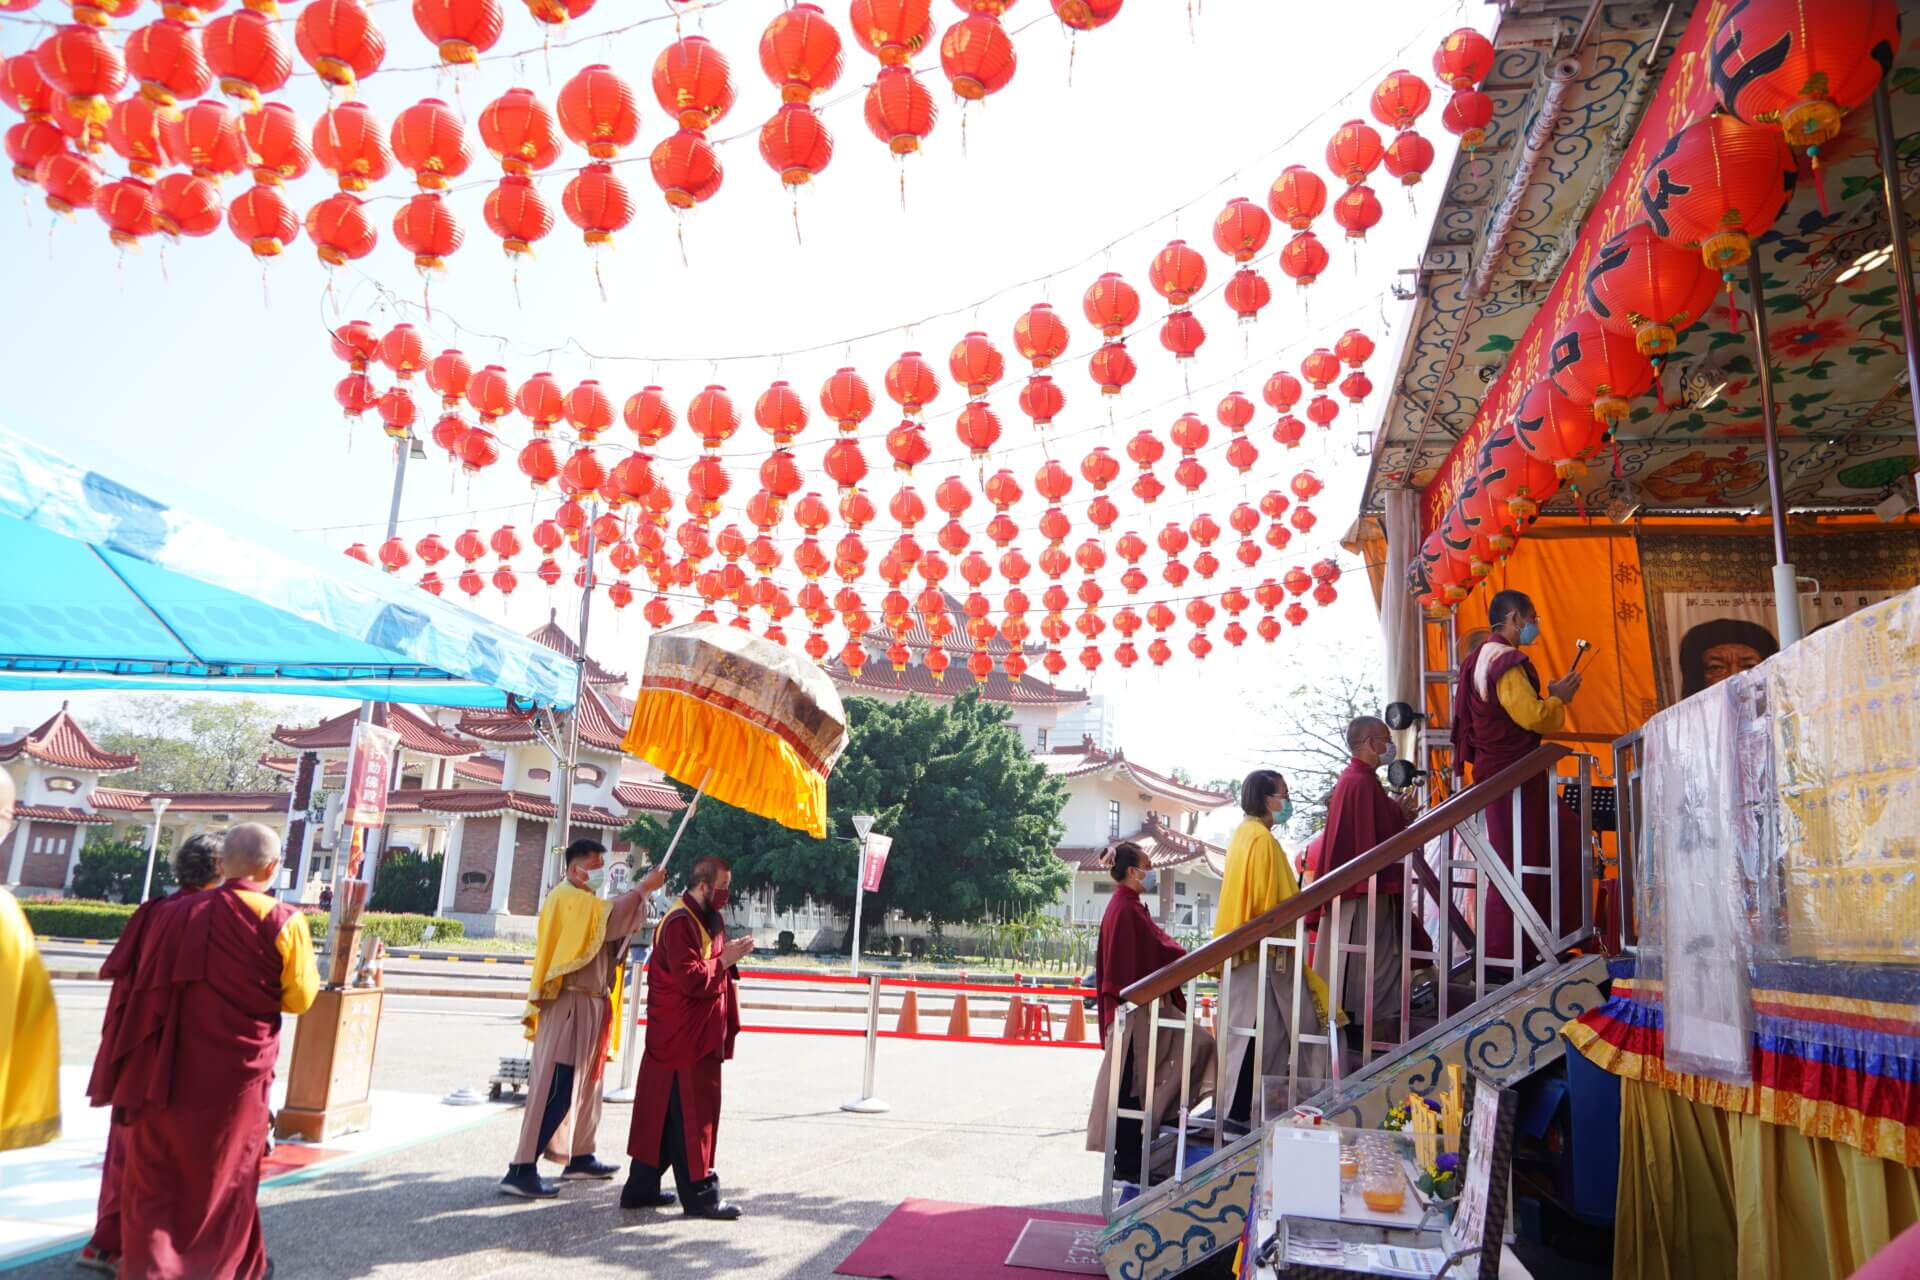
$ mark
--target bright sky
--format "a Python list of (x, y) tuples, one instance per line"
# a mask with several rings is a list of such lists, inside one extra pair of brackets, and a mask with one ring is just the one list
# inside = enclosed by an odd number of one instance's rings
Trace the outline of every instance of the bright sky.
[[(1347, 569), (1339, 601), (1275, 644), (1229, 653), (1214, 623), (1215, 654), (1199, 665), (1184, 652), (1184, 619), (1165, 671), (1104, 665), (1090, 686), (1107, 697), (1130, 756), (1201, 778), (1244, 771), (1274, 735), (1259, 718), (1263, 699), (1345, 665), (1379, 666), (1373, 606), (1357, 561), (1337, 551), (1365, 472), (1353, 439), (1378, 425), (1405, 311), (1387, 295), (1396, 271), (1416, 262), (1440, 183), (1415, 187), (1418, 211), (1384, 170), (1375, 179), (1386, 217), (1355, 254), (1327, 216), (1317, 227), (1333, 261), (1304, 304), (1276, 264), (1281, 228), (1258, 261), (1276, 301), (1243, 333), (1216, 292), (1231, 270), (1210, 240), (1213, 215), (1237, 193), (1258, 201), (1286, 163), (1323, 164), (1325, 141), (1394, 66), (1430, 75), (1431, 49), (1451, 27), (1490, 21), (1485, 6), (1410, 0), (1307, 6), (1259, 0), (1133, 0), (1110, 26), (1070, 43), (1041, 0), (1008, 13), (1021, 63), (1009, 88), (962, 113), (929, 50), (917, 59), (942, 113), (925, 150), (907, 162), (904, 212), (895, 161), (862, 123), (859, 100), (876, 64), (848, 38), (845, 74), (821, 110), (837, 141), (832, 164), (798, 200), (800, 222), (753, 139), (778, 100), (754, 53), (779, 0), (727, 0), (684, 20), (729, 56), (739, 97), (716, 129), (726, 184), (684, 223), (686, 265), (644, 155), (669, 127), (648, 85), (653, 56), (674, 35), (671, 18), (610, 35), (609, 28), (668, 11), (666, 0), (606, 0), (539, 52), (540, 28), (514, 3), (497, 50), (536, 49), (449, 81), (398, 0), (374, 0), (389, 54), (360, 92), (383, 121), (422, 96), (442, 96), (466, 114), (473, 165), (450, 197), (467, 239), (432, 286), (432, 320), (421, 310), (421, 284), (389, 224), (412, 185), (399, 170), (369, 193), (381, 247), (330, 286), (304, 235), (263, 272), (229, 231), (122, 258), (93, 214), (56, 221), (31, 191), (0, 225), (1, 297), (13, 322), (0, 352), (6, 423), (137, 486), (143, 477), (189, 483), (261, 522), (309, 532), (330, 548), (383, 537), (392, 466), (374, 414), (350, 431), (331, 400), (344, 366), (330, 354), (324, 325), (364, 317), (381, 330), (404, 318), (475, 363), (502, 362), (515, 383), (545, 367), (566, 386), (593, 375), (619, 403), (645, 383), (661, 382), (682, 418), (660, 453), (677, 494), (694, 451), (684, 405), (708, 381), (726, 384), (746, 421), (727, 451), (735, 521), (769, 441), (750, 419), (754, 397), (774, 378), (788, 378), (816, 411), (798, 450), (809, 487), (833, 496), (818, 461), (832, 435), (814, 395), (836, 366), (856, 364), (881, 401), (863, 436), (877, 506), (897, 487), (879, 438), (896, 418), (880, 389), (887, 364), (904, 349), (924, 351), (945, 384), (926, 421), (935, 456), (912, 479), (926, 500), (945, 475), (978, 476), (952, 432), (963, 395), (946, 377), (946, 353), (968, 329), (983, 328), (1007, 356), (1008, 375), (991, 397), (1005, 431), (988, 469), (1012, 468), (1029, 497), (1015, 512), (1029, 557), (1039, 550), (1032, 482), (1042, 445), (1015, 400), (1028, 368), (1011, 346), (1012, 320), (1034, 301), (1050, 301), (1074, 333), (1069, 358), (1053, 371), (1068, 400), (1051, 445), (1076, 474), (1069, 550), (1090, 532), (1077, 460), (1097, 443), (1123, 459), (1118, 532), (1227, 512), (1310, 465), (1326, 483), (1315, 531), (1244, 571), (1224, 534), (1213, 592), (1337, 554)], [(564, 173), (539, 182), (558, 224), (514, 283), (480, 208), (499, 171), (478, 140), (478, 110), (510, 84), (528, 85), (549, 102), (577, 67), (609, 62), (637, 89), (642, 136), (622, 168), (639, 214), (598, 266), (560, 210)], [(1249, 431), (1262, 455), (1248, 483), (1227, 468), (1213, 404), (1236, 387), (1257, 402), (1267, 374), (1356, 325), (1375, 337), (1374, 398), (1292, 453), (1274, 445), (1264, 404)], [(1176, 236), (1207, 255), (1210, 295), (1195, 307), (1210, 338), (1183, 377), (1211, 430), (1207, 485), (1192, 499), (1172, 484), (1173, 450), (1157, 470), (1170, 492), (1136, 518), (1123, 444), (1144, 425), (1164, 438), (1186, 403), (1182, 372), (1156, 339), (1165, 306), (1146, 283), (1151, 255)], [(503, 462), (469, 485), (435, 448), (409, 471), (401, 532), (408, 537), (533, 524), (527, 486), (511, 463), (526, 424), (503, 422)], [(1109, 412), (1088, 375), (1080, 293), (1103, 270), (1121, 271), (1142, 293), (1142, 329), (1129, 345), (1141, 373)], [(637, 673), (647, 632), (637, 604), (620, 619), (598, 602), (591, 649), (607, 665)], [(506, 620), (531, 628), (550, 605), (528, 552)], [(45, 716), (56, 698), (0, 694), (0, 728)], [(325, 101), (299, 58), (289, 98), (309, 125)], [(0, 53), (17, 54), (46, 32), (15, 17), (0, 25)], [(1439, 96), (1421, 125), (1446, 173), (1455, 141), (1439, 127)], [(319, 168), (288, 190), (298, 213), (333, 189)], [(866, 535), (875, 560), (896, 531), (884, 516)], [(978, 534), (992, 510), (978, 499), (963, 521)], [(577, 596), (564, 589), (552, 597), (571, 627)], [(845, 339), (936, 316), (911, 331)], [(477, 607), (500, 616), (504, 602), (489, 589)], [(845, 0), (824, 5), (845, 35)], [(872, 611), (885, 587), (872, 577), (864, 591)], [(435, 401), (417, 382), (424, 429)], [(810, 354), (716, 361), (817, 346)], [(1122, 598), (1112, 557), (1107, 603)], [(557, 169), (583, 162), (569, 145)], [(941, 515), (919, 530), (930, 547)], [(936, 2), (942, 28), (959, 14)]]

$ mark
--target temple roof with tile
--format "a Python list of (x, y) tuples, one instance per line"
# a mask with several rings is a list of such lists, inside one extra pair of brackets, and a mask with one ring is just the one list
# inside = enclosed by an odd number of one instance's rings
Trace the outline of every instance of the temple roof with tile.
[(1057, 856), (1078, 871), (1091, 872), (1104, 870), (1111, 866), (1111, 851), (1118, 843), (1131, 842), (1138, 844), (1148, 856), (1150, 868), (1175, 867), (1202, 861), (1215, 876), (1224, 876), (1225, 850), (1196, 836), (1179, 832), (1156, 819), (1150, 819), (1137, 831), (1099, 846), (1060, 847), (1055, 850)]
[(139, 765), (138, 754), (118, 754), (103, 750), (93, 742), (63, 704), (60, 710), (38, 727), (7, 743), (0, 744), (0, 763), (9, 762), (24, 756), (43, 764), (93, 773), (117, 773), (130, 771)]
[[(377, 702), (374, 706), (373, 722), (398, 731), (401, 749), (414, 753), (453, 758), (469, 756), (480, 750), (477, 746), (403, 705)], [(344, 751), (350, 748), (354, 726), (360, 716), (357, 709), (344, 712), (309, 728), (276, 726), (272, 736), (275, 741), (300, 751)]]
[(1217, 808), (1233, 801), (1233, 794), (1195, 786), (1145, 768), (1127, 759), (1122, 751), (1105, 752), (1084, 739), (1080, 744), (1056, 748), (1035, 758), (1055, 777), (1062, 779), (1087, 776), (1110, 770), (1124, 775), (1146, 792), (1180, 803), (1203, 809)]

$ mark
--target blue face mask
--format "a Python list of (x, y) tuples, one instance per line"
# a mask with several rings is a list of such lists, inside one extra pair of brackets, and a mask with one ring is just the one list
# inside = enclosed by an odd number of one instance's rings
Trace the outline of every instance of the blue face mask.
[(1278, 809), (1273, 811), (1273, 820), (1275, 825), (1285, 825), (1289, 822), (1293, 812), (1293, 808), (1290, 799), (1281, 801)]
[(1538, 621), (1529, 621), (1521, 629), (1517, 637), (1518, 644), (1524, 646), (1532, 644), (1539, 639), (1540, 629)]
[(1157, 891), (1159, 885), (1157, 870), (1150, 870), (1144, 876), (1142, 886), (1142, 893), (1152, 893)]

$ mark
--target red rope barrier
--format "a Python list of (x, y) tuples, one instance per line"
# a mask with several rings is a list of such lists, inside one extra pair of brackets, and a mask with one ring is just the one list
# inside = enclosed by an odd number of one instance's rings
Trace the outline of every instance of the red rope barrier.
[[(1082, 987), (1054, 988), (1029, 987), (1002, 984), (951, 982), (888, 976), (879, 978), (883, 986), (904, 987), (917, 989), (1016, 995), (1029, 998), (1085, 999), (1093, 996), (1093, 989)], [(870, 979), (831, 974), (807, 975), (740, 969), (741, 980), (867, 986)]]
[[(877, 1038), (991, 1045), (1015, 1045), (1099, 1050), (1103, 1047), (1100, 1042), (969, 1036), (951, 1036), (935, 1033), (906, 1034), (895, 1031), (880, 1030)], [(865, 1038), (864, 1028), (825, 1028), (797, 1027), (755, 1024), (743, 1024), (740, 1031), (770, 1034), (819, 1036), (847, 1038)], [(636, 1026), (646, 1026), (646, 1018), (636, 1018)]]

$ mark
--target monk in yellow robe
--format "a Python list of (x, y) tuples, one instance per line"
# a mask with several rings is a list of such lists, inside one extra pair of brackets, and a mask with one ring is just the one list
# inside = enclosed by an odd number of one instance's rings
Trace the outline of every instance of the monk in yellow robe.
[[(60, 1134), (58, 1029), (51, 983), (22, 910), (9, 892), (0, 888), (0, 1151), (40, 1145), (56, 1140)], [(14, 824), (15, 787), (9, 775), (0, 770), (0, 847), (4, 847)]]
[(595, 1159), (597, 1129), (602, 1109), (602, 1078), (610, 1049), (616, 1047), (621, 975), (630, 939), (645, 923), (647, 897), (665, 884), (664, 869), (649, 871), (632, 890), (610, 901), (601, 896), (606, 850), (598, 841), (582, 838), (565, 849), (565, 878), (547, 896), (538, 920), (536, 949), (523, 1024), (533, 1044), (526, 1107), (518, 1147), (500, 1188), (503, 1195), (543, 1199), (557, 1195), (558, 1185), (540, 1177), (536, 1161), (543, 1155), (564, 1165), (561, 1180), (609, 1180), (619, 1169)]
[[(1253, 1128), (1264, 1119), (1254, 1107), (1262, 1076), (1287, 1076), (1290, 1070), (1294, 975), (1299, 959), (1291, 950), (1277, 950), (1266, 974), (1263, 1040), (1257, 1061), (1253, 1036), (1228, 1035), (1228, 1028), (1253, 1028), (1261, 1024), (1260, 951), (1256, 946), (1228, 960), (1229, 979), (1219, 1040), (1226, 1060), (1217, 1095), (1227, 1122)], [(1221, 937), (1276, 907), (1300, 891), (1293, 869), (1271, 827), (1288, 821), (1292, 809), (1286, 780), (1274, 770), (1257, 770), (1249, 774), (1240, 789), (1244, 819), (1231, 837), (1213, 936)], [(1302, 1035), (1322, 1035), (1327, 1019), (1327, 989), (1321, 977), (1307, 965), (1297, 1031)], [(1319, 1090), (1326, 1081), (1328, 1059), (1324, 1045), (1300, 1045), (1298, 1056), (1297, 1101)]]

